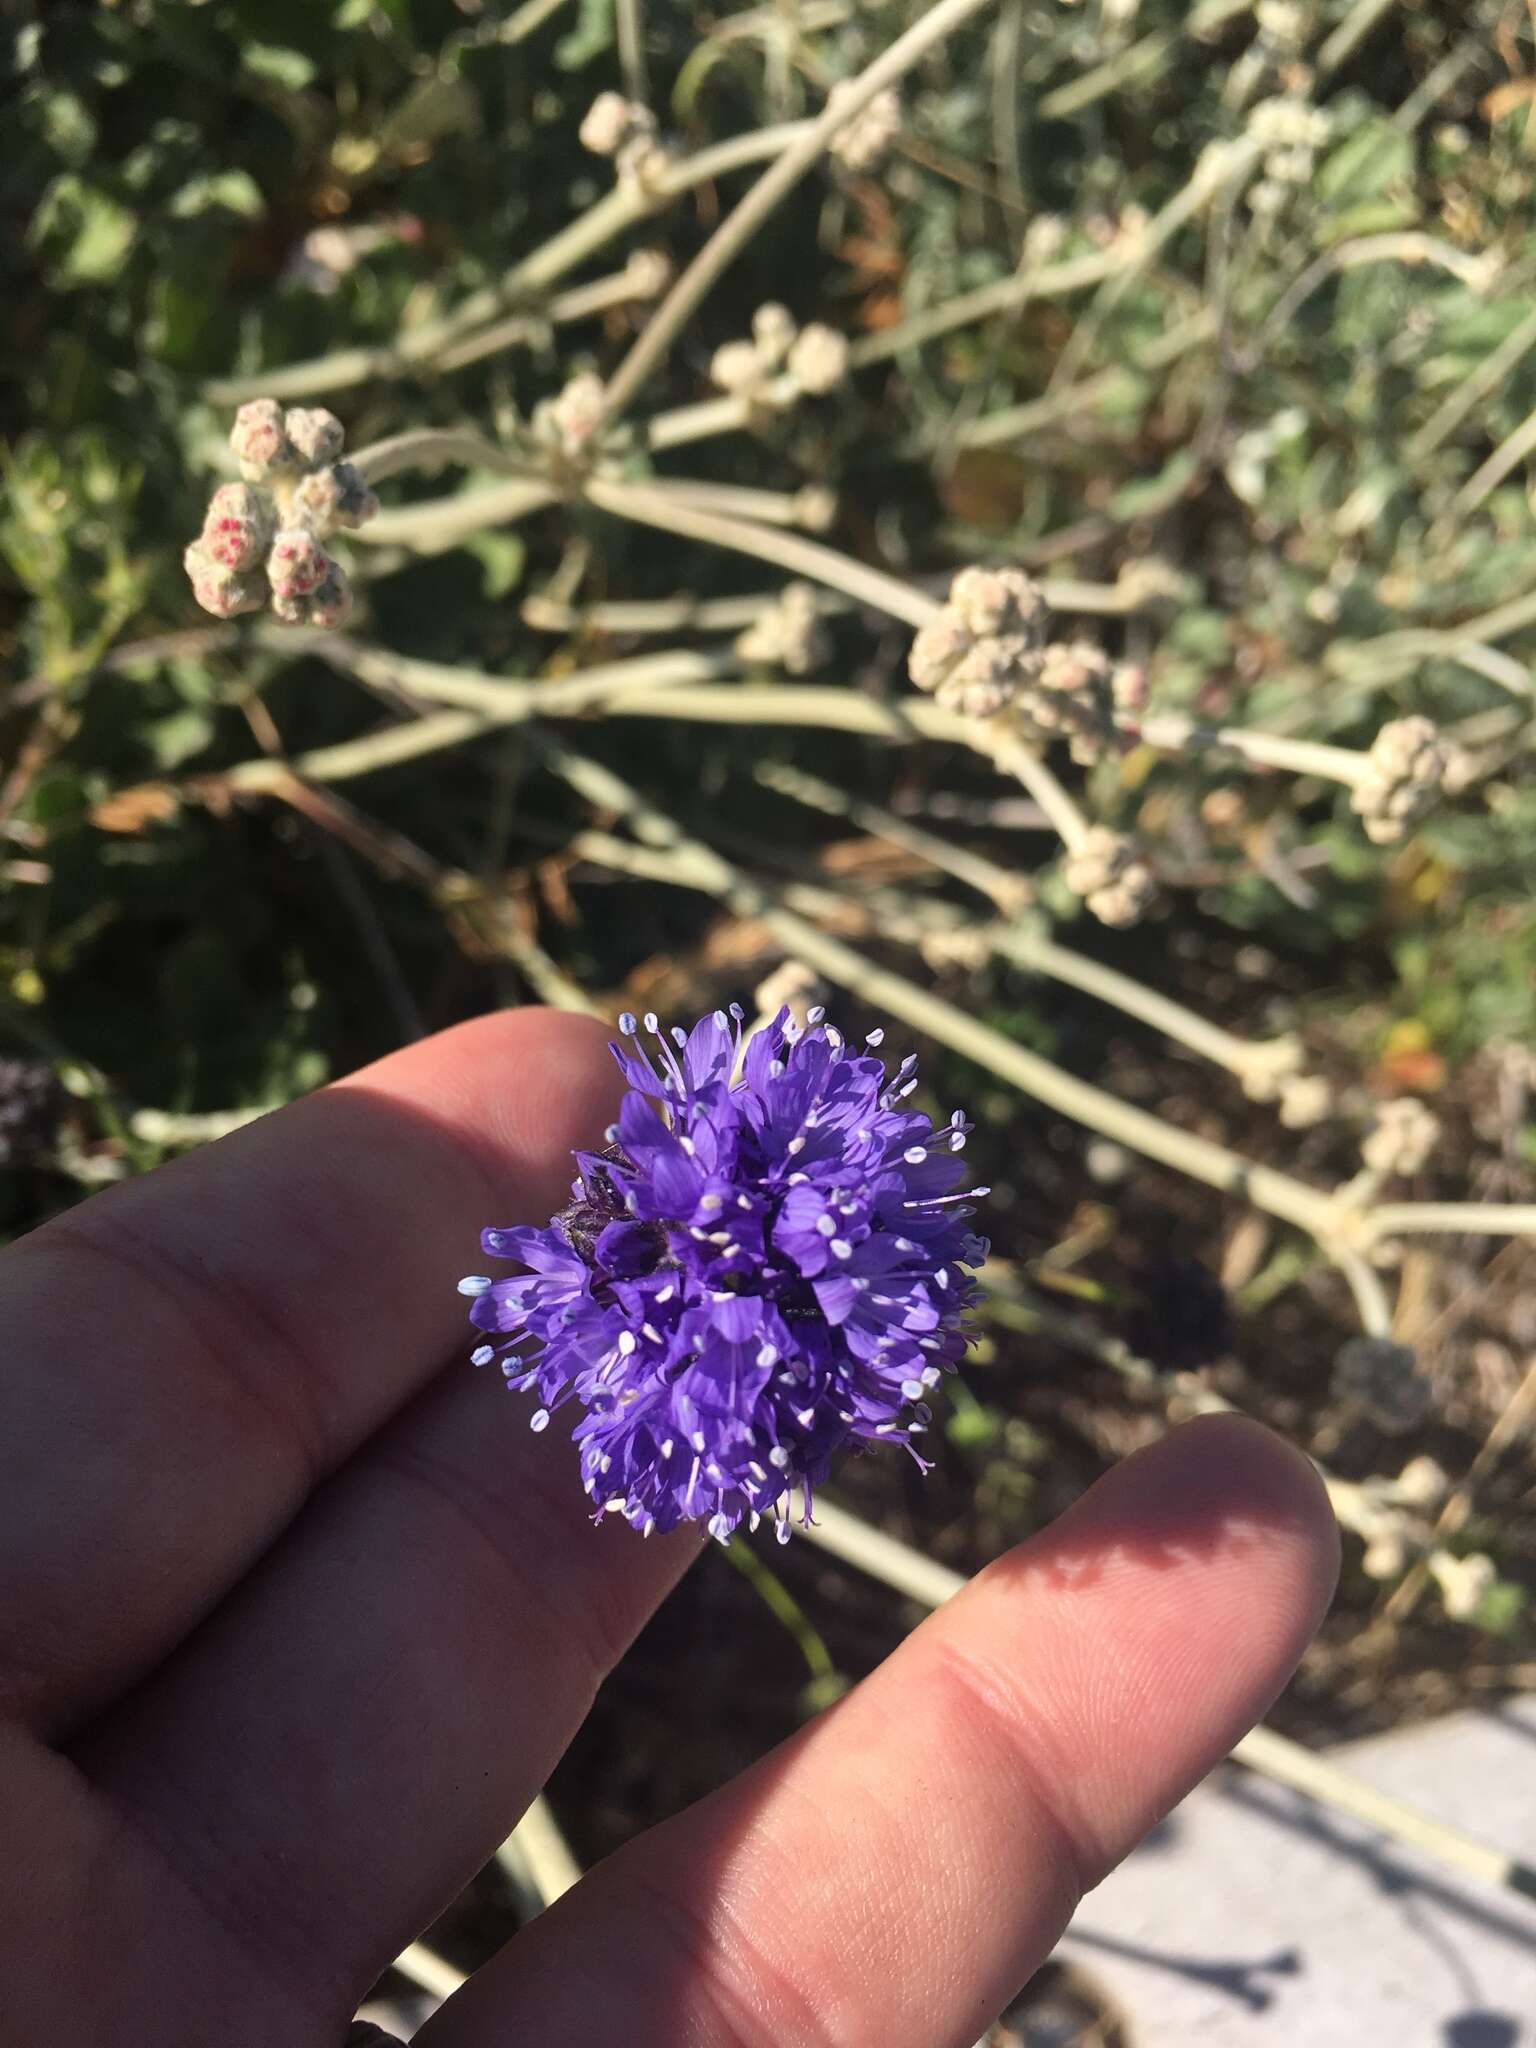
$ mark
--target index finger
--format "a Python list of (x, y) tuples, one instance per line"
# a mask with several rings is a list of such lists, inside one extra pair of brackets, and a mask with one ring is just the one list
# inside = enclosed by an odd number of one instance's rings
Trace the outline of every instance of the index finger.
[(204, 1150), (88, 1202), (23, 1239), (0, 1260), (0, 1324), (7, 1366), (0, 1378), (0, 1708), (51, 1734), (78, 1722), (163, 1658), (273, 1540), (313, 1488), (445, 1361), (466, 1321), (450, 1282), (471, 1263), (480, 1226), (547, 1217), (572, 1177), (571, 1149), (603, 1129), (617, 1085), (598, 1024), (579, 1016), (530, 1009), (475, 1021), (413, 1046)]

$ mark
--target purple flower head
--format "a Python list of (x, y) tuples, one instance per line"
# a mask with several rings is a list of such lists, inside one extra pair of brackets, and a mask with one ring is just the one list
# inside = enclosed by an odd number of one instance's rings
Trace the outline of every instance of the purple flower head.
[(619, 1019), (625, 1043), (612, 1048), (629, 1087), (602, 1152), (579, 1154), (571, 1204), (543, 1228), (487, 1229), (482, 1249), (528, 1269), (514, 1278), (462, 1280), (474, 1324), (488, 1335), (473, 1361), (499, 1360), (510, 1387), (540, 1395), (530, 1426), (545, 1429), (553, 1411), (574, 1399), (583, 1484), (600, 1512), (615, 1511), (646, 1534), (704, 1516), (718, 1539), (769, 1512), (786, 1540), (789, 1489), (801, 1490), (805, 1516), (835, 1454), (848, 1440), (911, 1443), (931, 1419), (925, 1396), (966, 1350), (965, 1318), (986, 1244), (969, 1230), (967, 1198), (954, 1192), (968, 1125), (958, 1112), (944, 1127), (910, 1106), (915, 1058), (888, 1075), (875, 1032), (854, 1052), (817, 1009), (801, 1031), (786, 1008), (743, 1044), (739, 1006), (667, 1034), (645, 1017), (655, 1052), (644, 1049), (632, 1015)]

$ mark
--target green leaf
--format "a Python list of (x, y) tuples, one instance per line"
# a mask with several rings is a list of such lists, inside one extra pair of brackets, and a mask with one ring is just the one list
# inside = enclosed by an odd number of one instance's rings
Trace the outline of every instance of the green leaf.
[(213, 721), (207, 713), (188, 707), (154, 721), (146, 728), (145, 737), (160, 768), (166, 771), (174, 769), (201, 752), (208, 746), (213, 734)]
[(52, 283), (63, 288), (107, 282), (117, 276), (137, 232), (137, 217), (107, 192), (70, 172), (52, 181), (34, 216), (28, 240), (42, 251)]
[(48, 147), (64, 162), (77, 167), (87, 163), (95, 146), (98, 129), (95, 119), (78, 96), (66, 89), (45, 94), (42, 101), (42, 128)]
[(169, 213), (173, 218), (184, 219), (196, 217), (214, 208), (221, 208), (247, 219), (258, 218), (266, 212), (266, 202), (253, 177), (243, 169), (231, 168), (221, 172), (202, 174), (183, 185), (170, 202)]
[(487, 599), (496, 599), (504, 595), (519, 582), (524, 565), (526, 553), (525, 544), (516, 536), (500, 533), (484, 533), (471, 538), (465, 542), (466, 549), (480, 561), (483, 568), (482, 589)]
[(1109, 509), (1116, 518), (1126, 520), (1154, 515), (1169, 508), (1181, 498), (1198, 471), (1198, 459), (1190, 450), (1180, 450), (1152, 477), (1137, 480), (1121, 487), (1109, 500)]
[(282, 87), (296, 91), (307, 87), (316, 76), (316, 66), (312, 59), (299, 50), (247, 41), (242, 44), (240, 54), (241, 62), (245, 70)]
[(609, 50), (614, 42), (614, 0), (581, 0), (577, 26), (556, 45), (553, 56), (556, 67), (566, 71), (581, 69)]
[(382, 152), (395, 154), (414, 145), (434, 143), (453, 133), (472, 133), (478, 124), (478, 104), (472, 92), (459, 80), (440, 76), (424, 80), (412, 88), (387, 119), (378, 138)]
[(1500, 1578), (1485, 1593), (1472, 1618), (1474, 1626), (1488, 1633), (1506, 1636), (1514, 1631), (1526, 1608), (1528, 1595), (1518, 1582)]
[(1330, 151), (1318, 168), (1314, 183), (1315, 194), (1332, 209), (1384, 194), (1389, 188), (1410, 178), (1413, 166), (1413, 150), (1410, 135), (1386, 118), (1371, 118)]

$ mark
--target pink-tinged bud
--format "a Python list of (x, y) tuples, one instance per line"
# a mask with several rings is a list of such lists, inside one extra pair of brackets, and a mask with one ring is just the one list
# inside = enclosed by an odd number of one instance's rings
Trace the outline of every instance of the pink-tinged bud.
[(239, 408), (230, 436), (230, 445), (248, 482), (257, 482), (270, 474), (299, 467), (299, 460), (287, 437), (282, 408), (272, 399), (256, 399)]
[(241, 571), (258, 566), (270, 542), (275, 521), (265, 496), (248, 485), (231, 483), (219, 486), (209, 504), (199, 545), (211, 560), (230, 570)]
[(261, 572), (243, 573), (213, 559), (198, 542), (185, 549), (183, 560), (196, 602), (206, 611), (219, 618), (226, 619), (261, 608), (266, 599), (267, 587)]
[(331, 461), (340, 453), (344, 440), (344, 431), (340, 421), (329, 410), (322, 408), (299, 408), (287, 411), (284, 422), (287, 440), (302, 459), (306, 467), (313, 468)]
[(333, 561), (328, 563), (324, 576), (314, 590), (306, 594), (294, 592), (273, 593), (270, 608), (275, 618), (285, 625), (332, 630), (342, 625), (351, 613), (353, 601), (348, 579), (338, 564)]
[(308, 597), (321, 582), (329, 565), (329, 558), (315, 536), (304, 529), (291, 527), (277, 533), (267, 560), (267, 570), (275, 600)]

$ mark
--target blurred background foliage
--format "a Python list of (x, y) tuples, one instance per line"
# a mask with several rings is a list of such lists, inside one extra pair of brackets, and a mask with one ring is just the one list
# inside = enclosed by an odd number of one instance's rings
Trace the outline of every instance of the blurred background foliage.
[[(1003, 0), (908, 81), (901, 143), (881, 173), (807, 179), (728, 275), (646, 399), (647, 409), (706, 396), (709, 357), (765, 300), (866, 335), (1034, 265), (1124, 247), (1112, 285), (1042, 298), (897, 351), (837, 398), (689, 450), (682, 468), (723, 482), (836, 488), (838, 547), (936, 584), (967, 559), (1008, 561), (1104, 584), (1152, 570), (1163, 595), (1132, 614), (1089, 622), (1117, 655), (1146, 665), (1153, 704), (1362, 747), (1385, 718), (1424, 710), (1474, 749), (1478, 778), (1400, 847), (1369, 846), (1335, 785), (1134, 753), (1091, 771), (1092, 808), (1145, 834), (1173, 885), (1158, 923), (1116, 935), (1043, 882), (1040, 902), (1077, 944), (1239, 1031), (1297, 1030), (1337, 1089), (1343, 1121), (1298, 1134), (1143, 1029), (995, 960), (901, 962), (996, 1027), (1170, 1118), (1324, 1181), (1354, 1170), (1349, 1125), (1396, 1092), (1433, 1097), (1449, 1136), (1414, 1193), (1530, 1200), (1536, 1136), (1522, 1051), (1536, 1041), (1536, 779), (1530, 775), (1529, 657), (1536, 640), (1536, 522), (1526, 461), (1481, 489), (1480, 469), (1536, 412), (1536, 40), (1516, 0), (1297, 0), (1290, 8), (1228, 0)], [(528, 945), (600, 1000), (688, 1007), (748, 992), (777, 958), (766, 936), (698, 897), (600, 873), (562, 850), (588, 818), (515, 730), (372, 773), (315, 806), (197, 797), (225, 767), (378, 731), (406, 708), (314, 659), (196, 614), (183, 573), (232, 408), (210, 385), (418, 330), (503, 274), (608, 189), (576, 128), (597, 91), (623, 85), (612, 0), (123, 0), (7, 9), (7, 146), (0, 164), (5, 500), (0, 519), (0, 1079), (0, 1221), (13, 1232), (166, 1149), (166, 1121), (275, 1104), (420, 1032), (531, 993)], [(942, 1053), (926, 1069), (939, 1096), (973, 1106), (1000, 1249), (1060, 1307), (1239, 1398), (1356, 1476), (1419, 1447), (1463, 1470), (1510, 1399), (1536, 1334), (1525, 1254), (1459, 1238), (1405, 1258), (1438, 1403), (1420, 1438), (1396, 1446), (1329, 1402), (1326, 1364), (1350, 1317), (1340, 1287), (1282, 1232), (1246, 1229), (1216, 1196), (1136, 1167)], [(581, 744), (732, 855), (858, 893), (886, 879), (958, 901), (965, 892), (761, 785), (763, 761), (797, 761), (1032, 876), (1051, 851), (986, 765), (948, 749), (888, 750), (845, 734), (628, 722), (580, 728)], [(630, 648), (612, 633), (535, 631), (522, 602), (760, 591), (778, 580), (759, 566), (564, 506), (440, 554), (358, 546), (360, 639), (503, 676), (550, 676)], [(850, 1477), (848, 1495), (959, 1564), (991, 1554), (1161, 1423), (1163, 1410), (1030, 1310), (990, 1329), (927, 1490), (873, 1461)], [(682, 150), (811, 110), (920, 11), (913, 0), (712, 7), (652, 2), (641, 48), (651, 104)], [(622, 306), (455, 370), (408, 362), (331, 395), (354, 446), (421, 424), (505, 426), (583, 367), (611, 368), (645, 311)], [(1358, 1574), (1289, 1711), (1330, 1730), (1437, 1703), (1466, 1678), (1465, 1637), (1432, 1619), (1380, 1629), (1380, 1588)], [(1530, 1467), (1515, 1459), (1466, 1527), (1510, 1588), (1486, 1609), (1488, 1684), (1533, 1653), (1522, 1603), (1534, 1553), (1513, 1512)], [(1254, 107), (1290, 94), (1326, 109), (1326, 135), (1187, 205), (1208, 145), (1255, 136)], [(630, 1706), (657, 1734), (613, 1756), (612, 1799), (674, 1800), (663, 1641)], [(831, 677), (883, 697), (904, 687), (905, 633), (857, 613), (837, 619)], [(643, 245), (685, 262), (752, 174), (736, 172), (639, 225), (593, 274)], [(882, 1634), (866, 1607), (834, 1594), (825, 1609), (838, 1668), (858, 1669)], [(687, 1599), (735, 1614), (752, 1589), (723, 1569)], [(446, 869), (476, 882), (480, 916), (421, 877)], [(388, 485), (394, 504), (461, 487), (453, 475)]]

